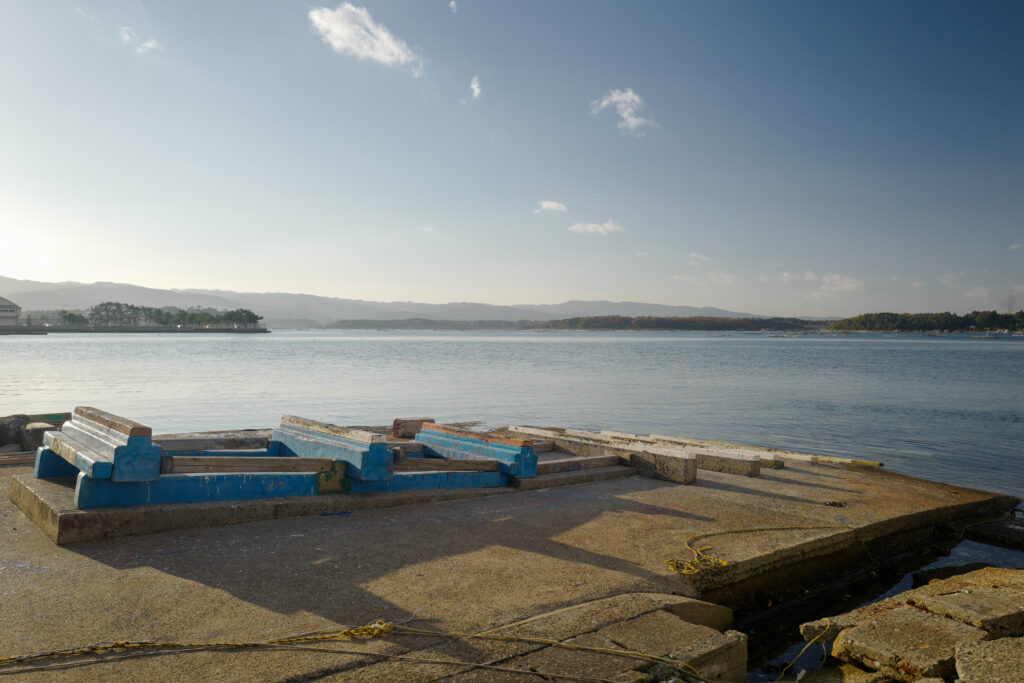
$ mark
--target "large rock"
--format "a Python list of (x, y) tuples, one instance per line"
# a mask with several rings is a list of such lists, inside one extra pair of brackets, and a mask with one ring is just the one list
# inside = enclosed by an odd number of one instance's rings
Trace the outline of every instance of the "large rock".
[(0, 446), (5, 446), (13, 444), (21, 445), (22, 433), (25, 426), (29, 424), (30, 420), (29, 416), (24, 414), (17, 414), (4, 417), (0, 417)]

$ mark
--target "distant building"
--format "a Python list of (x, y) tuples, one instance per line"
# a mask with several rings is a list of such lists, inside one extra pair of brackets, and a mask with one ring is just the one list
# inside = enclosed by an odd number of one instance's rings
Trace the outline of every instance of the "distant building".
[(17, 326), (21, 309), (18, 305), (0, 296), (0, 326)]

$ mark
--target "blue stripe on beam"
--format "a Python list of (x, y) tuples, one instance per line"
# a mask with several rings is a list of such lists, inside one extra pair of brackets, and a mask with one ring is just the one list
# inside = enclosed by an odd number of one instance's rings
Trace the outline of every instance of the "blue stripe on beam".
[(78, 510), (105, 507), (128, 507), (146, 505), (233, 500), (247, 500), (267, 498), (317, 495), (316, 473), (233, 473), (211, 474), (164, 474), (157, 481), (143, 482), (116, 482), (91, 478), (79, 473), (74, 500)]

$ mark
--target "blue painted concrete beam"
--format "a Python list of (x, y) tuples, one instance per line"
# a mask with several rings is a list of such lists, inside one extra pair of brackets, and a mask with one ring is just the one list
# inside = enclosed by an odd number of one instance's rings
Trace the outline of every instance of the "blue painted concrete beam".
[(532, 443), (515, 440), (494, 439), (481, 435), (425, 424), (422, 430), (415, 436), (415, 441), (424, 444), (424, 453), (429, 456), (453, 459), (487, 459), (499, 461), (502, 474), (524, 478), (536, 477), (537, 457), (533, 449)]
[(114, 482), (110, 480), (95, 479), (79, 473), (76, 486), (75, 503), (78, 509), (89, 509), (103, 507), (128, 507), (146, 505), (234, 500), (247, 500), (267, 498), (317, 495), (317, 476), (313, 473), (235, 473), (213, 474), (165, 474), (155, 481), (145, 482)]
[(390, 478), (393, 468), (394, 456), (384, 441), (368, 443), (306, 429), (291, 425), (282, 425), (273, 431), (272, 440), (280, 443), (280, 456), (288, 456), (326, 458), (347, 462), (346, 476), (350, 479), (372, 481)]

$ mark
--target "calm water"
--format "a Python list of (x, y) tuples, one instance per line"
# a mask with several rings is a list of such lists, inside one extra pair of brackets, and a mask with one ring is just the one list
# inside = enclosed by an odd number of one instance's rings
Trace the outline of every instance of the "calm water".
[(158, 432), (273, 426), (283, 413), (296, 414), (343, 424), (383, 424), (398, 416), (432, 416), (444, 421), (481, 419), (488, 425), (518, 423), (675, 434), (885, 461), (892, 470), (1024, 496), (1024, 340), (877, 335), (774, 337), (739, 334), (682, 333), (277, 331), (268, 335), (55, 335), (40, 337), (0, 337), (0, 414), (68, 410), (75, 405), (92, 405), (151, 424)]

